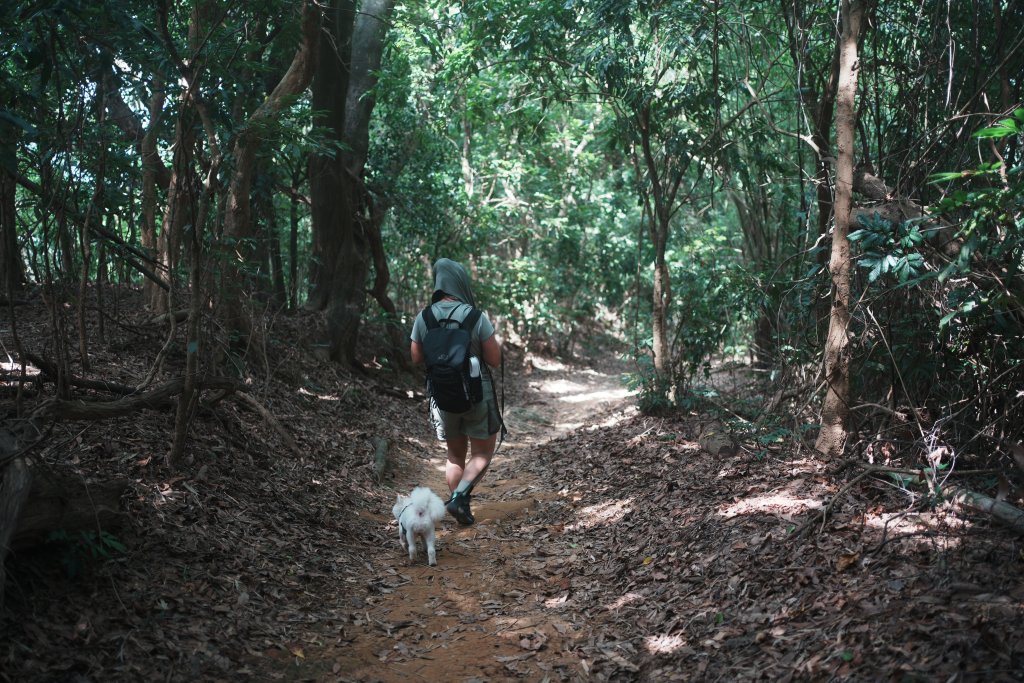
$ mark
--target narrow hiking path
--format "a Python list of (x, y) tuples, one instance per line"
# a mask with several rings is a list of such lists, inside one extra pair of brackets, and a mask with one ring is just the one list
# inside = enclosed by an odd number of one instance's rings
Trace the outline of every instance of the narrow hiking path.
[[(351, 597), (352, 619), (345, 632), (348, 643), (322, 655), (335, 661), (331, 671), (343, 681), (429, 681), (558, 680), (585, 672), (585, 666), (566, 647), (577, 627), (558, 613), (559, 600), (547, 590), (564, 579), (550, 572), (552, 549), (537, 545), (549, 532), (533, 518), (539, 504), (558, 498), (560, 485), (556, 471), (549, 478), (526, 466), (539, 447), (572, 431), (613, 422), (634, 411), (616, 369), (571, 368), (553, 360), (534, 359), (521, 403), (506, 410), (510, 437), (499, 450), (485, 479), (474, 495), (475, 526), (459, 528), (450, 517), (438, 526), (438, 565), (430, 568), (421, 555), (411, 566), (399, 546), (390, 510), (366, 516), (387, 529), (387, 541), (364, 557), (365, 585)], [(420, 458), (397, 464), (393, 488), (403, 493), (418, 485), (427, 485), (440, 494), (445, 493), (443, 445), (429, 441)]]

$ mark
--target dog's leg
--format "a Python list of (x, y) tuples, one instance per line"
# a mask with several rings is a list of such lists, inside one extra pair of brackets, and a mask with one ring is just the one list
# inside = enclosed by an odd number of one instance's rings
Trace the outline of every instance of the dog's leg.
[(425, 531), (424, 537), (428, 558), (428, 564), (431, 566), (436, 566), (436, 560), (435, 537), (434, 527), (432, 526)]
[(416, 540), (414, 532), (410, 529), (407, 532), (407, 545), (409, 560), (410, 564), (414, 562), (416, 553)]
[(407, 544), (405, 536), (405, 530), (399, 521), (398, 528), (400, 544), (403, 550), (407, 549)]

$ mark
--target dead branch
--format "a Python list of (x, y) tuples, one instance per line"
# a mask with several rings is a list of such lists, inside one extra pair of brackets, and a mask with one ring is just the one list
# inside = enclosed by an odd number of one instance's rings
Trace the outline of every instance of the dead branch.
[(235, 398), (253, 409), (263, 417), (270, 426), (277, 432), (293, 455), (301, 458), (303, 454), (292, 437), (270, 410), (248, 393), (240, 392), (235, 395)]
[[(91, 380), (70, 376), (67, 381), (70, 386), (115, 394), (121, 396), (125, 396), (135, 393), (136, 387), (100, 380)], [(57, 379), (59, 373), (55, 364), (40, 356), (30, 353), (26, 353), (25, 358), (41, 370), (44, 376), (53, 381)]]
[[(808, 530), (820, 522), (819, 534), (824, 532), (827, 516), (838, 501), (851, 490), (856, 483), (872, 474), (895, 474), (911, 477), (917, 477), (924, 482), (926, 475), (925, 468), (911, 469), (874, 465), (850, 459), (842, 460), (833, 476), (852, 466), (860, 467), (863, 471), (856, 475), (839, 490), (824, 507), (793, 532), (792, 537), (797, 538), (801, 536)], [(999, 504), (1001, 520), (1011, 524), (1020, 524), (1018, 531), (1024, 532), (1024, 512), (1014, 507), (958, 487), (953, 486), (951, 490), (969, 493), (963, 500), (985, 499)], [(946, 476), (963, 476), (998, 473), (1002, 470), (954, 470), (942, 474)], [(984, 506), (990, 507), (983, 500), (973, 507), (989, 512)], [(958, 499), (957, 503), (968, 504)], [(997, 516), (995, 512), (989, 513)]]
[[(128, 415), (144, 409), (159, 409), (168, 407), (172, 398), (181, 393), (184, 387), (184, 378), (178, 378), (169, 381), (148, 392), (129, 396), (113, 401), (93, 401), (50, 399), (43, 402), (33, 414), (33, 419), (82, 420), (103, 420)], [(196, 386), (200, 389), (219, 389), (240, 392), (245, 392), (247, 387), (236, 380), (225, 378), (204, 378), (197, 381)]]
[(946, 491), (951, 494), (950, 498), (956, 505), (968, 508), (988, 514), (1017, 533), (1024, 535), (1024, 511), (1006, 502), (997, 500), (976, 492), (955, 485), (947, 487)]

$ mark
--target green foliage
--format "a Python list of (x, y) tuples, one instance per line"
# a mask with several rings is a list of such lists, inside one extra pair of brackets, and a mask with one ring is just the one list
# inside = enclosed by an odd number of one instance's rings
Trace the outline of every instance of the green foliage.
[(700, 231), (688, 231), (692, 238), (670, 251), (669, 260), (673, 281), (675, 331), (672, 341), (673, 362), (678, 370), (676, 378), (682, 388), (700, 376), (706, 377), (710, 372), (712, 358), (723, 350), (724, 344), (749, 325), (751, 304), (755, 299), (747, 269), (736, 249), (730, 248), (730, 230), (725, 224), (713, 224)]
[(926, 239), (920, 229), (921, 219), (906, 221), (894, 226), (875, 213), (869, 218), (861, 217), (861, 228), (849, 234), (850, 242), (860, 242), (863, 252), (858, 260), (859, 266), (868, 270), (868, 283), (873, 283), (882, 276), (891, 274), (902, 284), (917, 280), (925, 268), (925, 258), (918, 250)]
[(654, 368), (652, 347), (653, 339), (649, 337), (637, 343), (631, 356), (626, 359), (634, 363), (635, 371), (625, 374), (622, 379), (627, 388), (637, 394), (638, 407), (645, 415), (661, 415), (669, 413), (675, 406), (670, 397), (672, 388), (666, 380), (658, 375)]
[(114, 535), (106, 531), (82, 531), (70, 533), (62, 529), (50, 533), (47, 538), (48, 542), (61, 548), (60, 562), (67, 576), (73, 579), (81, 575), (83, 571), (91, 565), (103, 560), (107, 560), (118, 554), (123, 554), (127, 552), (126, 546)]

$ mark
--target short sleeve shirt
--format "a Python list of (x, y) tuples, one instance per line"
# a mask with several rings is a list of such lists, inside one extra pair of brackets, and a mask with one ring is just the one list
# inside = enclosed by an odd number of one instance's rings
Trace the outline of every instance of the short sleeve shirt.
[[(432, 312), (440, 324), (445, 318), (463, 322), (472, 309), (468, 304), (458, 301), (440, 301), (432, 305)], [(494, 335), (494, 328), (486, 313), (482, 311), (480, 317), (471, 334), (471, 352), (473, 356), (481, 357), (482, 342)], [(415, 319), (410, 337), (412, 341), (421, 343), (426, 335), (427, 329), (422, 310)], [(489, 372), (485, 363), (480, 364), (485, 369), (484, 377), (488, 378)]]

